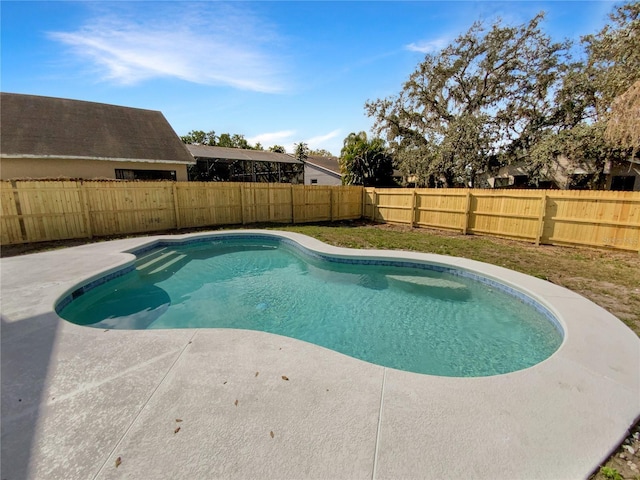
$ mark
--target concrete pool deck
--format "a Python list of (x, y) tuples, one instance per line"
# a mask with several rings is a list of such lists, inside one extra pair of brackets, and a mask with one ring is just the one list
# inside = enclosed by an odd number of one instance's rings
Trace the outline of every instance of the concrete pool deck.
[[(53, 304), (77, 285), (134, 260), (132, 254), (120, 253), (159, 239), (196, 237), (204, 234), (146, 237), (105, 242), (1, 260), (2, 479), (45, 478), (259, 478), (296, 479), (300, 478), (389, 479), (407, 478), (566, 479), (586, 478), (623, 438), (640, 413), (640, 339), (617, 318), (577, 294), (550, 283), (499, 267), (459, 258), (395, 251), (356, 251), (332, 247), (302, 235), (282, 232), (285, 236), (323, 253), (423, 260), (448, 264), (512, 283), (538, 298), (558, 316), (566, 334), (562, 347), (547, 360), (526, 370), (491, 377), (455, 378), (415, 374), (374, 365), (305, 342), (262, 332), (221, 329), (129, 331), (76, 326), (57, 317)], [(246, 229), (235, 233), (257, 233)]]

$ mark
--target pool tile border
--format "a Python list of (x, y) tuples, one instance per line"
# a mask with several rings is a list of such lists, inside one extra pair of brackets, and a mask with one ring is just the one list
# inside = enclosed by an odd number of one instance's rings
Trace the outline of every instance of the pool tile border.
[(72, 301), (78, 298), (93, 289), (103, 284), (127, 274), (134, 270), (135, 270), (135, 265), (127, 265), (119, 269), (101, 276), (75, 289), (70, 293), (59, 300), (55, 305), (55, 312), (58, 314)]

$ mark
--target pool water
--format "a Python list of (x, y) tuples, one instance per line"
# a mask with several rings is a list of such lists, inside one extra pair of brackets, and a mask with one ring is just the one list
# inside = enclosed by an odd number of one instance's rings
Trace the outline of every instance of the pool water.
[(459, 275), (417, 267), (336, 263), (277, 239), (267, 237), (210, 241), (181, 245), (162, 246), (138, 255), (135, 270), (108, 281), (75, 298), (59, 311), (62, 317), (76, 324), (108, 329), (223, 328), (259, 330), (307, 341), (368, 362), (412, 372), (449, 376), (486, 376), (516, 371), (538, 363), (550, 356), (562, 343), (562, 335), (554, 324), (537, 309), (492, 285)]

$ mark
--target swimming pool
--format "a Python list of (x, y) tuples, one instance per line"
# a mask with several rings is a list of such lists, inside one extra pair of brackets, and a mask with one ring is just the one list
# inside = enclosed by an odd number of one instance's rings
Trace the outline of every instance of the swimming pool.
[(161, 242), (135, 250), (136, 262), (75, 289), (58, 302), (56, 309), (60, 316), (73, 323), (105, 329), (222, 328), (259, 330), (304, 340), (365, 361), (410, 372), (459, 377), (489, 376), (523, 369), (541, 362), (558, 349), (563, 339), (562, 329), (552, 313), (538, 301), (516, 288), (470, 271), (449, 265), (411, 260), (326, 255), (274, 234), (256, 235), (233, 235), (202, 236), (181, 242)]

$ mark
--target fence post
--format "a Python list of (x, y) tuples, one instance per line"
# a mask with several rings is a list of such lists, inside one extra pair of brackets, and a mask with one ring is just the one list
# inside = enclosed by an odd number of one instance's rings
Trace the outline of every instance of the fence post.
[(178, 201), (177, 186), (177, 182), (173, 181), (175, 182), (172, 182), (172, 188), (173, 198), (175, 217), (176, 229), (181, 229), (180, 214), (179, 206)]
[(19, 225), (21, 233), (21, 242), (28, 242), (28, 236), (24, 219), (21, 206), (20, 197), (17, 187), (17, 183), (15, 180), (11, 180), (11, 189)]
[(271, 183), (267, 183), (267, 189), (268, 209), (269, 212), (268, 215), (269, 222), (273, 222), (273, 221), (275, 214), (275, 208), (273, 204), (273, 200), (271, 187)]
[(295, 212), (294, 199), (294, 195), (293, 184), (290, 184), (290, 193), (291, 213), (291, 224), (294, 224)]
[(411, 228), (414, 228), (415, 220), (416, 216), (417, 200), (417, 193), (415, 187), (412, 192), (412, 200), (411, 217), (410, 224)]
[(290, 183), (291, 201), (291, 223), (295, 225), (295, 200), (294, 185)]
[(464, 223), (462, 231), (462, 235), (466, 235), (468, 231), (470, 214), (471, 202), (471, 190), (467, 188), (466, 197), (466, 202), (464, 218)]
[(377, 214), (377, 193), (374, 186), (372, 194), (372, 221), (376, 222)]
[[(255, 180), (251, 184), (250, 188), (252, 192), (252, 199), (251, 197), (252, 204), (252, 208), (253, 214), (252, 223), (258, 222), (258, 212), (257, 207), (256, 190), (255, 186), (256, 184)], [(254, 180), (255, 178), (255, 164), (254, 166)]]
[(93, 236), (91, 222), (88, 198), (86, 190), (86, 186), (83, 181), (80, 181), (80, 189), (82, 208), (84, 220), (88, 238), (92, 240)]
[(244, 183), (240, 183), (240, 196), (241, 216), (241, 222), (244, 226), (245, 222), (245, 215), (244, 210), (245, 212), (244, 195)]
[(536, 247), (540, 245), (544, 230), (545, 217), (547, 204), (548, 196), (545, 189), (541, 198), (541, 206), (539, 214), (538, 223), (538, 231), (535, 243)]
[(366, 198), (366, 193), (365, 188), (363, 185), (361, 188), (361, 219), (366, 219), (366, 210), (365, 206)]
[(330, 220), (332, 223), (334, 218), (333, 211), (333, 206), (334, 202), (333, 189), (330, 185), (329, 188), (329, 198), (330, 216)]

